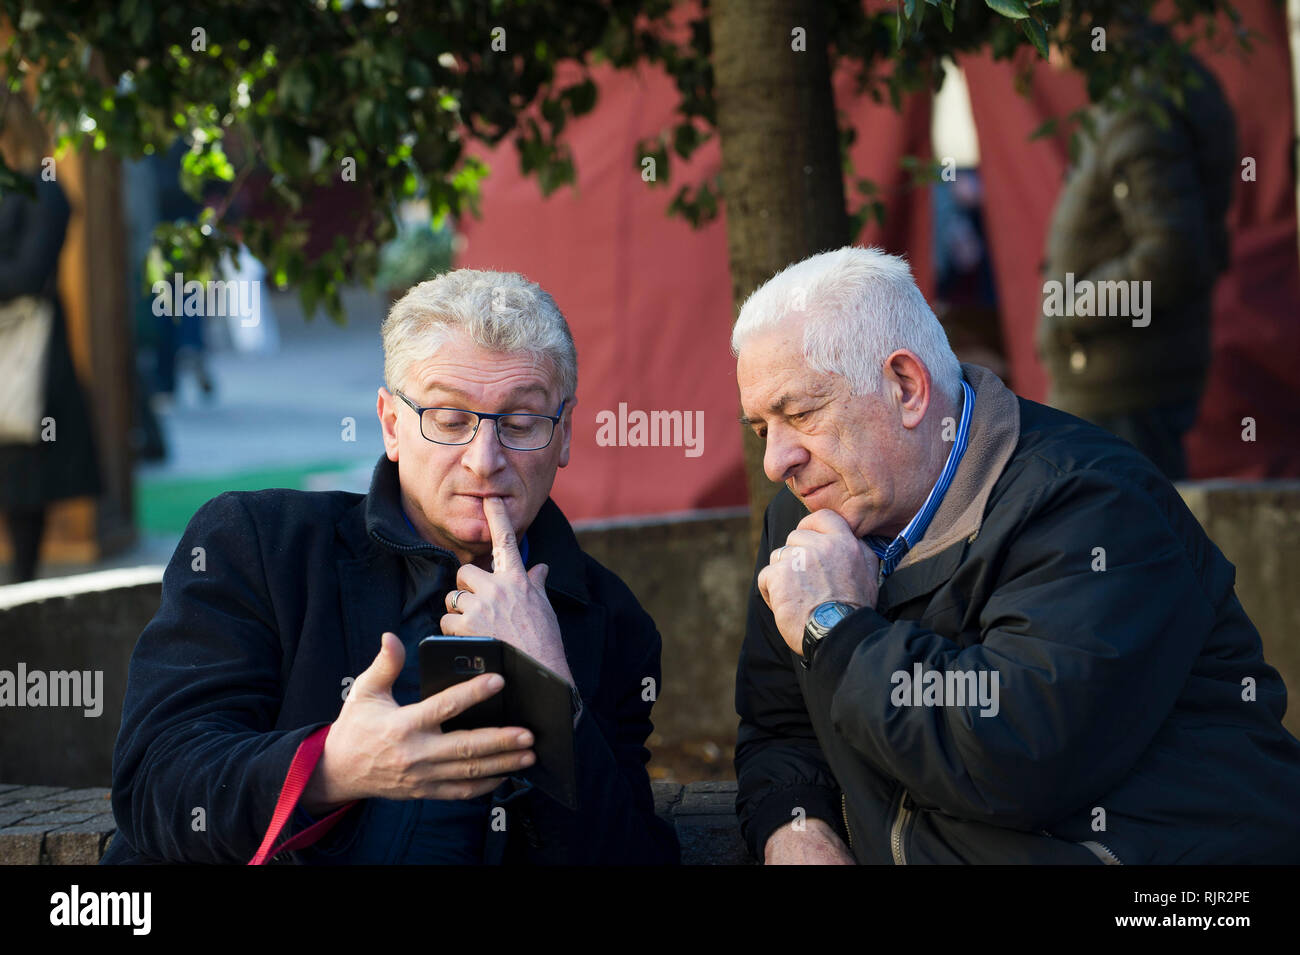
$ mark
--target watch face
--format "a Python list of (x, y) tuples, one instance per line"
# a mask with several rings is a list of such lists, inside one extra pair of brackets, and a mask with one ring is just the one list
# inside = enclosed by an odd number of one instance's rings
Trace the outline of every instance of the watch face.
[(813, 613), (813, 619), (820, 626), (828, 629), (832, 627), (847, 615), (839, 604), (827, 603), (818, 606)]

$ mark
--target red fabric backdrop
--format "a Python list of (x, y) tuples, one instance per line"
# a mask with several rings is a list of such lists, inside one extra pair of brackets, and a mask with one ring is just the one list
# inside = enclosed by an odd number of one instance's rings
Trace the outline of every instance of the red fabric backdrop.
[[(563, 188), (544, 200), (534, 179), (520, 175), (517, 154), (509, 141), (485, 156), (493, 172), (485, 183), (481, 218), (459, 224), (467, 242), (456, 265), (522, 272), (552, 293), (571, 326), (579, 353), (579, 383), (571, 464), (558, 476), (553, 496), (571, 519), (594, 519), (744, 505), (746, 501), (735, 368), (728, 344), (733, 313), (724, 218), (698, 230), (664, 212), (679, 184), (704, 180), (721, 167), (716, 138), (685, 164), (674, 156), (669, 187), (651, 188), (641, 178), (636, 142), (672, 125), (676, 94), (670, 81), (658, 71), (621, 72), (598, 68), (599, 101), (594, 112), (565, 128), (578, 172), (577, 189)], [(923, 290), (931, 288), (927, 191), (908, 189), (909, 178), (898, 166), (899, 155), (929, 153), (929, 101), (925, 96), (908, 101), (901, 116), (888, 107), (854, 99), (848, 76), (836, 78), (837, 97), (860, 132), (852, 153), (858, 173), (875, 179), (887, 204), (886, 227), (871, 226), (859, 241), (909, 252)], [(597, 443), (599, 412), (617, 412), (621, 402), (630, 410), (703, 412), (703, 453), (689, 458), (682, 447), (604, 447)]]
[[(578, 169), (578, 185), (543, 199), (534, 179), (521, 176), (516, 151), (508, 142), (486, 156), (493, 173), (484, 186), (483, 218), (460, 223), (468, 242), (457, 265), (520, 271), (553, 293), (576, 335), (580, 373), (572, 462), (558, 477), (554, 496), (572, 519), (594, 519), (743, 505), (746, 499), (729, 332), (733, 315), (723, 219), (697, 231), (664, 211), (677, 186), (710, 177), (721, 164), (716, 140), (685, 164), (674, 157), (669, 188), (650, 188), (641, 178), (635, 143), (672, 125), (675, 95), (672, 84), (659, 72), (596, 70), (600, 100), (595, 110), (565, 130)], [(1232, 216), (1233, 266), (1216, 288), (1215, 357), (1202, 414), (1188, 445), (1193, 477), (1300, 475), (1300, 382), (1293, 363), (1300, 352), (1300, 261), (1297, 257), (1289, 62), (1283, 13), (1266, 0), (1244, 0), (1236, 5), (1261, 37), (1248, 63), (1231, 52), (1202, 53), (1237, 109), (1241, 154), (1257, 159), (1257, 182), (1238, 183)], [(1047, 385), (1033, 349), (1044, 233), (1068, 159), (1063, 139), (1028, 142), (1028, 134), (1050, 115), (1061, 115), (1085, 101), (1080, 81), (1038, 65), (1028, 98), (1014, 92), (1011, 65), (986, 58), (964, 59), (979, 137), (989, 230), (1013, 388), (1040, 401)], [(929, 96), (909, 98), (901, 114), (854, 94), (846, 74), (835, 81), (839, 107), (859, 131), (852, 153), (856, 174), (876, 180), (888, 205), (886, 227), (872, 226), (857, 241), (908, 255), (923, 293), (933, 292), (928, 190), (910, 188), (897, 159), (906, 154), (929, 156)], [(630, 410), (703, 412), (703, 454), (688, 458), (683, 447), (604, 447), (597, 443), (597, 413), (618, 411), (621, 402)], [(1257, 442), (1241, 442), (1241, 418), (1257, 419)]]

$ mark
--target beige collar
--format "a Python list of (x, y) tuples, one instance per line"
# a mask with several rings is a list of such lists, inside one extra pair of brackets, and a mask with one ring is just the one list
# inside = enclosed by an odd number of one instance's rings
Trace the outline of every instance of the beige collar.
[(994, 373), (981, 366), (963, 363), (961, 367), (965, 378), (975, 392), (974, 410), (965, 453), (939, 508), (921, 541), (907, 552), (897, 566), (896, 571), (931, 557), (965, 538), (971, 538), (978, 533), (990, 493), (1018, 444), (1020, 427), (1018, 399)]

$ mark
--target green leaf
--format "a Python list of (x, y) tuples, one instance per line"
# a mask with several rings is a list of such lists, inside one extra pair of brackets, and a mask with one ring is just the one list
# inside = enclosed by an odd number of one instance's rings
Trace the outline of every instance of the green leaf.
[(1058, 117), (1051, 117), (1034, 129), (1030, 134), (1028, 138), (1032, 141), (1054, 134), (1058, 125), (1059, 120)]
[(568, 99), (571, 112), (573, 116), (580, 116), (590, 112), (595, 105), (597, 98), (597, 86), (591, 79), (587, 79), (580, 83), (563, 90), (563, 95)]
[(357, 101), (353, 109), (353, 120), (358, 131), (364, 139), (374, 141), (374, 123), (375, 101), (369, 97), (363, 97)]
[(320, 281), (313, 275), (299, 285), (299, 298), (303, 315), (309, 320), (314, 316), (320, 297)]
[(565, 121), (565, 115), (562, 103), (558, 97), (553, 99), (544, 99), (541, 104), (541, 112), (544, 119), (551, 124), (556, 133), (560, 133)]
[(946, 3), (940, 3), (940, 11), (945, 28), (951, 33), (953, 29), (954, 17), (954, 13), (953, 8)]
[(689, 158), (701, 140), (699, 133), (693, 124), (688, 121), (677, 126), (674, 132), (674, 150), (684, 159)]
[(1031, 18), (1020, 21), (1022, 29), (1032, 42), (1042, 57), (1048, 57), (1047, 39), (1045, 30), (1037, 20)]
[(1029, 18), (1030, 14), (1027, 4), (1022, 0), (985, 0), (987, 7), (1005, 17), (1013, 19)]
[(295, 63), (288, 68), (281, 77), (278, 87), (278, 96), (287, 108), (306, 114), (311, 112), (314, 96), (314, 87), (309, 72), (303, 64)]

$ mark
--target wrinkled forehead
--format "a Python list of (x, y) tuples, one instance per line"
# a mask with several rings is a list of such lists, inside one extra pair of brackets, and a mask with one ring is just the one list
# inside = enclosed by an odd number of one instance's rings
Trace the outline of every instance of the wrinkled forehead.
[(737, 359), (737, 376), (757, 373), (773, 367), (793, 367), (797, 365), (808, 365), (803, 353), (805, 320), (787, 318), (781, 322), (755, 332), (748, 337), (740, 349)]
[(461, 333), (449, 337), (426, 358), (414, 364), (408, 377), (407, 387), (422, 394), (442, 392), (489, 400), (515, 400), (531, 397), (549, 402), (553, 398), (558, 402), (558, 371), (553, 360), (543, 353), (525, 350), (504, 352), (482, 347)]
[(794, 333), (780, 327), (754, 335), (741, 349), (737, 361), (737, 377), (742, 407), (747, 416), (754, 417), (776, 411), (800, 399), (824, 396), (833, 392), (837, 376), (818, 371), (810, 366), (804, 355), (801, 329)]

